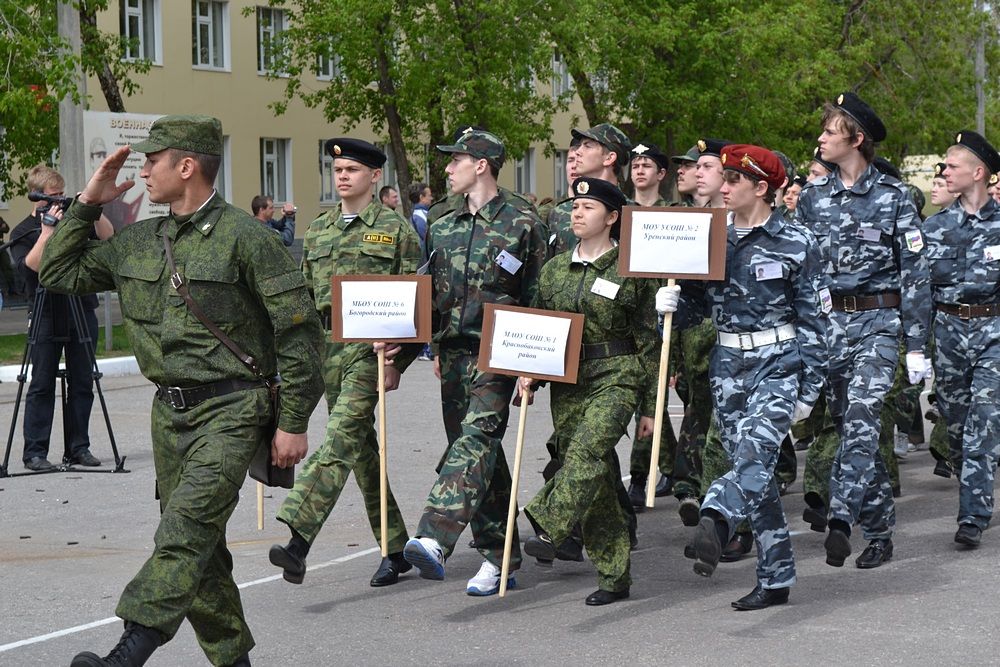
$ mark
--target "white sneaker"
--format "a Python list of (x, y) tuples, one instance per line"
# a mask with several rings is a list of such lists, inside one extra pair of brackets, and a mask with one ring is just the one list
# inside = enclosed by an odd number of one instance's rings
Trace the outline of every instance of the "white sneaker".
[[(471, 596), (487, 596), (497, 594), (499, 590), (500, 586), (501, 569), (488, 561), (484, 561), (477, 574), (467, 582), (467, 594)], [(516, 581), (514, 575), (508, 575), (507, 586), (508, 589), (516, 587)]]
[(894, 432), (894, 444), (893, 451), (897, 458), (905, 458), (910, 450), (910, 446), (908, 435), (900, 432)]
[(404, 559), (418, 569), (421, 578), (436, 580), (444, 580), (444, 562), (443, 551), (438, 542), (434, 538), (420, 537), (408, 540), (403, 550)]

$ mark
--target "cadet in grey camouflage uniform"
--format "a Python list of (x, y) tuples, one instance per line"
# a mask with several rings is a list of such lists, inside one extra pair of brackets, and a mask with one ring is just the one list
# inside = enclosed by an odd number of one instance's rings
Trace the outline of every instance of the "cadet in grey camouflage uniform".
[[(812, 235), (771, 209), (776, 190), (785, 180), (784, 168), (775, 153), (757, 146), (732, 144), (723, 148), (720, 156), (725, 172), (722, 193), (731, 214), (727, 244), (727, 278), (724, 282), (684, 283), (684, 310), (695, 315), (696, 322), (707, 306), (718, 332), (718, 342), (711, 352), (710, 373), (713, 400), (724, 446), (733, 468), (713, 483), (706, 493), (694, 539), (695, 572), (710, 577), (718, 563), (723, 549), (740, 521), (748, 517), (757, 543), (757, 584), (752, 592), (731, 604), (738, 610), (754, 610), (787, 602), (789, 588), (796, 581), (791, 543), (774, 473), (781, 441), (787, 434), (793, 421), (806, 417), (821, 393), (827, 356), (827, 316), (829, 297), (822, 272), (818, 248)], [(657, 311), (675, 311), (680, 289), (666, 286), (657, 294)]]
[(924, 233), (934, 308), (935, 370), (938, 407), (947, 426), (951, 449), (962, 453), (958, 526), (954, 541), (971, 548), (980, 545), (982, 531), (989, 526), (994, 508), (994, 476), (1000, 449), (1000, 242), (1000, 206), (986, 193), (990, 174), (1000, 171), (1000, 155), (980, 134), (964, 129), (946, 153), (944, 174), (948, 191), (960, 196), (952, 204), (925, 221)]
[(917, 212), (904, 184), (872, 167), (875, 143), (885, 138), (885, 127), (872, 109), (853, 93), (846, 92), (825, 107), (819, 144), (823, 159), (837, 166), (831, 175), (810, 181), (801, 192), (795, 218), (818, 237), (825, 272), (831, 276), (833, 291), (827, 400), (840, 440), (832, 472), (829, 531), (825, 544), (827, 563), (840, 568), (851, 552), (851, 525), (860, 522), (869, 545), (855, 562), (859, 568), (875, 568), (892, 557), (895, 515), (891, 486), (884, 460), (878, 450), (881, 405), (892, 384), (898, 357), (900, 333), (905, 336), (910, 383), (920, 382), (926, 373), (923, 351), (926, 343), (929, 303), (926, 262), (921, 253), (923, 240), (917, 225)]

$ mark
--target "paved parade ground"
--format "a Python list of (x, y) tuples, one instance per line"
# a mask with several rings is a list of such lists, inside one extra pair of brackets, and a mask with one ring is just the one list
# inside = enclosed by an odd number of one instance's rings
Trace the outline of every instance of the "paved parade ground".
[[(728, 605), (755, 585), (753, 555), (735, 564), (721, 564), (711, 580), (697, 576), (681, 552), (692, 530), (681, 525), (673, 498), (658, 499), (658, 507), (639, 516), (640, 547), (632, 556), (632, 599), (603, 607), (586, 607), (582, 599), (596, 588), (596, 575), (589, 563), (557, 563), (555, 570), (540, 569), (527, 559), (506, 599), (465, 596), (465, 584), (482, 562), (464, 534), (441, 582), (420, 580), (412, 570), (394, 586), (374, 590), (367, 583), (380, 561), (356, 486), (350, 483), (309, 555), (309, 571), (302, 586), (287, 584), (266, 557), (271, 543), (288, 541), (288, 529), (272, 519), (285, 492), (266, 490), (264, 531), (256, 531), (255, 483), (247, 482), (227, 533), (247, 617), (258, 644), (250, 655), (253, 665), (693, 665), (984, 665), (1000, 663), (999, 536), (987, 531), (981, 549), (963, 552), (952, 542), (957, 508), (957, 482), (930, 475), (933, 462), (926, 449), (909, 455), (901, 467), (903, 495), (897, 502), (898, 527), (893, 561), (875, 570), (856, 570), (852, 561), (865, 545), (856, 530), (851, 560), (840, 570), (824, 564), (823, 537), (803, 524), (800, 480), (784, 500), (793, 535), (799, 577), (788, 604), (754, 612), (735, 612)], [(119, 638), (122, 623), (112, 617), (119, 594), (150, 553), (157, 519), (149, 425), (152, 386), (140, 376), (104, 379), (103, 384), (118, 445), (129, 474), (60, 473), (0, 479), (0, 666), (68, 665), (74, 653), (86, 649), (105, 654)], [(445, 442), (431, 364), (416, 362), (388, 403), (390, 474), (393, 490), (411, 530), (416, 524)], [(543, 443), (551, 431), (545, 390), (530, 413), (518, 502), (523, 506), (541, 486), (540, 472), (547, 459)], [(156, 651), (149, 666), (207, 665), (187, 623), (173, 641)], [(107, 463), (113, 458), (97, 400), (91, 426), (93, 452)], [(17, 383), (0, 383), (3, 443), (9, 427)], [(321, 403), (310, 424), (310, 450), (317, 448), (324, 432), (326, 406)], [(11, 456), (10, 472), (22, 472), (19, 424)], [(50, 458), (58, 460), (62, 441), (58, 410)], [(517, 419), (514, 411), (506, 443), (512, 461)], [(618, 451), (627, 462), (628, 443), (622, 442)], [(521, 518), (522, 540), (531, 530)]]

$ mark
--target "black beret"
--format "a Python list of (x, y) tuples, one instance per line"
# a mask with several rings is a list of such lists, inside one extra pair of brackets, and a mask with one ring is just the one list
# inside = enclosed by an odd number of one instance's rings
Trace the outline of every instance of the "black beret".
[(601, 202), (610, 210), (614, 210), (620, 213), (627, 200), (625, 196), (617, 186), (602, 179), (587, 177), (581, 177), (575, 180), (572, 187), (574, 198), (584, 198), (593, 199)]
[(971, 130), (963, 130), (955, 136), (955, 144), (964, 147), (985, 163), (991, 173), (996, 173), (1000, 172), (1000, 155), (997, 151), (983, 136), (976, 132)]
[(639, 157), (645, 157), (651, 159), (657, 164), (659, 168), (665, 170), (669, 169), (670, 162), (670, 158), (666, 155), (654, 144), (650, 142), (641, 142), (633, 147), (631, 153), (631, 159), (633, 160)]
[(902, 176), (897, 167), (884, 157), (880, 156), (876, 156), (873, 161), (874, 166), (879, 172), (892, 177), (898, 180), (902, 180)]
[(944, 174), (946, 167), (945, 163), (939, 162), (934, 165), (934, 174), (933, 178), (944, 178)]
[(326, 152), (333, 158), (343, 158), (355, 161), (374, 169), (383, 167), (387, 158), (384, 152), (373, 144), (363, 140), (342, 137), (327, 140), (325, 147)]
[(828, 171), (832, 173), (836, 169), (836, 165), (824, 159), (821, 154), (819, 146), (814, 148), (812, 160), (818, 163), (822, 166)]
[(855, 120), (866, 134), (876, 143), (885, 140), (887, 133), (884, 124), (871, 107), (853, 93), (848, 91), (838, 96), (835, 105)]
[(722, 149), (733, 142), (717, 139), (707, 138), (697, 140), (696, 145), (700, 156), (706, 155), (711, 156), (720, 157)]

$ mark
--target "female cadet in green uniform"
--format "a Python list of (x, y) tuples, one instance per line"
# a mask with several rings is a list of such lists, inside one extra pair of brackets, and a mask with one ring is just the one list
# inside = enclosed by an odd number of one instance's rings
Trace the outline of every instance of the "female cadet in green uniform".
[[(585, 317), (578, 384), (553, 383), (551, 403), (557, 454), (562, 466), (524, 510), (538, 535), (525, 542), (525, 551), (547, 566), (556, 556), (556, 546), (566, 540), (577, 521), (582, 524), (584, 545), (599, 574), (599, 589), (586, 598), (587, 605), (604, 605), (629, 596), (630, 545), (625, 514), (616, 497), (617, 473), (613, 449), (625, 432), (637, 407), (643, 415), (652, 415), (655, 407), (655, 370), (641, 364), (657, 343), (655, 317), (646, 309), (655, 303), (656, 282), (617, 276), (618, 248), (612, 231), (617, 229), (625, 197), (616, 186), (601, 179), (582, 177), (573, 184), (572, 232), (579, 240), (574, 250), (554, 257), (542, 269), (535, 305), (543, 309), (584, 313)], [(641, 417), (641, 432), (652, 432), (652, 417)], [(519, 390), (530, 392), (533, 384), (529, 377), (520, 379)]]

